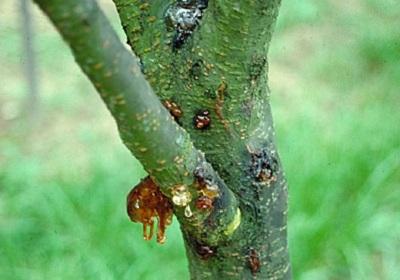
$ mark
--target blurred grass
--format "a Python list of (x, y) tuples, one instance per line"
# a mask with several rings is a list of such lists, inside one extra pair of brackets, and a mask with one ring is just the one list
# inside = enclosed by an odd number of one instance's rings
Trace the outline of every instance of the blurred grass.
[[(270, 86), (279, 147), (289, 181), (290, 193), (289, 231), (291, 254), (295, 279), (400, 279), (400, 49), (400, 5), (398, 1), (358, 0), (342, 1), (284, 0), (270, 52)], [(37, 32), (37, 46), (41, 91), (40, 114), (36, 122), (26, 121), (22, 107), (26, 90), (21, 68), (22, 60), (17, 4), (10, 0), (2, 0), (0, 6), (0, 279), (160, 279), (186, 279), (188, 275), (181, 236), (176, 221), (168, 232), (168, 242), (162, 246), (142, 241), (140, 225), (130, 223), (125, 213), (125, 194), (144, 174), (138, 162), (134, 160), (120, 142), (112, 119), (74, 62), (67, 48), (38, 10), (34, 10)], [(102, 1), (109, 16), (117, 27), (118, 21), (110, 1)]]

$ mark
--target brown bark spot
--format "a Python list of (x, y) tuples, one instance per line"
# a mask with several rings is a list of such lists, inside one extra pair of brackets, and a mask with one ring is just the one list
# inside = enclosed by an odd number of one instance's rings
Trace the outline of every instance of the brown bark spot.
[[(165, 233), (166, 227), (171, 224), (173, 211), (172, 210), (172, 206), (167, 197), (162, 194), (158, 186), (152, 180), (149, 175), (130, 191), (127, 197), (127, 211), (131, 221), (138, 222), (143, 224), (143, 236), (145, 240), (149, 240), (153, 237), (154, 218), (158, 219), (157, 238), (157, 243), (164, 243), (166, 238)], [(147, 227), (149, 227), (149, 231), (148, 233)]]
[(202, 130), (207, 128), (210, 126), (211, 122), (210, 112), (207, 110), (201, 110), (197, 112), (193, 119), (193, 123), (196, 129), (198, 129)]
[(163, 103), (166, 108), (167, 108), (170, 113), (174, 118), (177, 121), (181, 116), (182, 118), (183, 112), (179, 106), (174, 102), (170, 100), (165, 100)]
[(201, 260), (207, 260), (216, 254), (217, 252), (218, 247), (214, 246), (211, 246), (200, 241), (199, 241), (191, 235), (189, 234), (190, 235), (186, 235), (186, 240), (189, 246), (192, 250)]
[(255, 249), (251, 248), (249, 251), (248, 256), (248, 265), (250, 269), (253, 276), (260, 271), (261, 261), (260, 263), (260, 258), (258, 253)]
[(209, 197), (204, 195), (199, 197), (198, 197), (195, 203), (196, 208), (200, 210), (205, 210), (212, 209), (213, 207), (213, 199), (212, 199)]
[(211, 247), (206, 245), (202, 245), (198, 244), (197, 248), (196, 246), (196, 251), (198, 255), (199, 255), (202, 260), (207, 260), (215, 254), (214, 250), (215, 249)]

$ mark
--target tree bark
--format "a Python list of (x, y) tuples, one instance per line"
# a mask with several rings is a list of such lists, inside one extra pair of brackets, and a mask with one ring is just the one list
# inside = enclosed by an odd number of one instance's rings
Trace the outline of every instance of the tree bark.
[[(279, 0), (256, 0), (243, 2), (191, 0), (172, 1), (114, 0), (130, 45), (139, 59), (140, 63), (121, 45), (94, 1), (35, 0), (48, 15), (71, 47), (78, 63), (93, 83), (116, 120), (124, 143), (141, 162), (165, 195), (173, 199), (173, 186), (184, 185), (194, 198), (187, 204), (194, 210), (192, 218), (185, 215), (183, 208), (175, 204), (174, 211), (181, 224), (192, 279), (291, 279), (287, 242), (287, 186), (275, 144), (267, 81), (267, 51), (280, 4)], [(218, 193), (210, 208), (198, 207), (202, 198), (198, 185), (204, 183), (217, 185)], [(162, 106), (163, 102), (173, 117)]]

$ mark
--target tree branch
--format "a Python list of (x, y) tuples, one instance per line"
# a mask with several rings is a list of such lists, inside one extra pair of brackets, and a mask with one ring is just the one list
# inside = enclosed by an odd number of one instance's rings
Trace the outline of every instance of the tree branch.
[[(171, 198), (176, 188), (193, 198), (187, 201), (193, 210), (193, 215), (185, 215), (182, 205), (175, 205), (175, 213), (187, 232), (206, 243), (215, 244), (231, 235), (238, 226), (238, 211), (236, 199), (218, 175), (206, 161), (204, 155), (194, 147), (189, 135), (185, 130), (178, 126), (169, 113), (161, 104), (142, 74), (136, 58), (121, 43), (104, 15), (94, 0), (34, 0), (49, 17), (65, 40), (70, 46), (77, 62), (96, 88), (116, 121), (122, 140), (135, 157), (139, 159), (152, 178), (157, 182), (164, 194)], [(213, 208), (204, 210), (195, 207), (195, 200), (201, 195), (200, 188), (205, 185), (216, 191), (216, 200)]]

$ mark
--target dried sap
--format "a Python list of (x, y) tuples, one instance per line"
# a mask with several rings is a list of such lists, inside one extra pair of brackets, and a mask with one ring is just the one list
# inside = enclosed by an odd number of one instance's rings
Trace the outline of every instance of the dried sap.
[[(143, 224), (143, 236), (145, 240), (149, 240), (153, 237), (154, 219), (155, 217), (158, 221), (157, 236), (157, 243), (164, 243), (166, 238), (165, 235), (165, 230), (167, 226), (171, 224), (173, 211), (172, 210), (172, 206), (167, 197), (162, 194), (159, 188), (150, 177), (147, 177), (131, 190), (127, 198), (127, 211), (130, 218), (133, 222), (138, 222)], [(147, 227), (149, 227), (149, 231), (148, 233)]]

